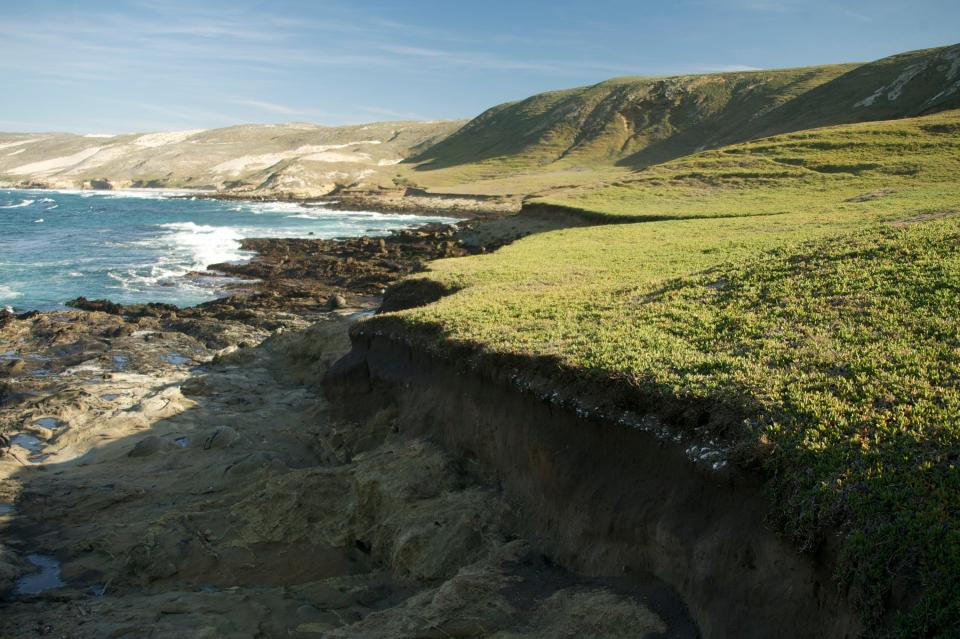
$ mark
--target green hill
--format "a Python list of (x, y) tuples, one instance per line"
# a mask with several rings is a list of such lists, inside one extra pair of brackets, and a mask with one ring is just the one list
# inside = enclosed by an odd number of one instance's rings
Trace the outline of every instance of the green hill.
[[(824, 211), (868, 206), (877, 211), (903, 206), (906, 200), (919, 207), (921, 198), (930, 207), (953, 200), (958, 167), (954, 157), (960, 132), (953, 110), (944, 118), (915, 118), (838, 126), (779, 135), (702, 152), (636, 171), (611, 183), (558, 190), (534, 202), (566, 206), (602, 219), (642, 219), (764, 215), (789, 213), (812, 206)], [(815, 191), (824, 194), (819, 198), (808, 197)], [(926, 189), (932, 189), (924, 197), (919, 194)]]
[[(839, 539), (837, 578), (876, 635), (897, 627), (901, 636), (950, 636), (960, 615), (960, 339), (960, 109), (923, 117), (847, 125), (787, 134), (700, 153), (644, 170), (619, 185), (570, 191), (555, 200), (583, 211), (590, 220), (619, 222), (532, 235), (492, 254), (434, 262), (424, 277), (450, 294), (429, 306), (381, 315), (360, 325), (359, 331), (385, 334), (472, 367), (514, 370), (515, 378), (546, 393), (574, 388), (571, 406), (581, 411), (596, 405), (608, 415), (648, 416), (672, 427), (690, 451), (707, 444), (717, 449), (716, 459), (758, 469), (766, 479), (782, 531), (810, 553)], [(930, 100), (903, 96), (919, 108)]]
[(914, 116), (960, 106), (960, 45), (895, 55), (866, 65), (852, 64), (778, 70), (653, 78), (618, 78), (587, 87), (545, 93), (490, 109), (453, 134), (410, 159), (421, 173), (450, 167), (471, 168), (474, 177), (489, 178), (534, 169), (607, 165), (640, 168), (705, 149), (784, 132), (836, 124)]

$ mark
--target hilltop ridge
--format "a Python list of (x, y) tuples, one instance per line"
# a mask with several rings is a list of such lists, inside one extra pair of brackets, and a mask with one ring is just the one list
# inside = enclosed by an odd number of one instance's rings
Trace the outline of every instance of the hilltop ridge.
[(308, 198), (326, 195), (345, 188), (375, 192), (384, 187), (415, 186), (436, 192), (525, 196), (563, 187), (599, 182), (695, 152), (782, 133), (832, 125), (910, 117), (960, 107), (960, 44), (899, 54), (870, 63), (663, 77), (618, 77), (585, 87), (546, 92), (491, 108), (470, 121), (391, 122), (335, 127), (308, 124), (244, 125), (218, 129), (108, 136), (61, 134), (0, 134), (0, 184), (63, 187), (101, 186), (207, 188), (239, 196)]
[(635, 170), (702, 150), (781, 133), (831, 125), (909, 117), (960, 106), (960, 44), (894, 55), (868, 64), (846, 64), (788, 69), (647, 78), (643, 77), (616, 78), (591, 86), (539, 94), (521, 101), (494, 106), (450, 135), (407, 161), (416, 164), (416, 179), (428, 182), (454, 173), (460, 183), (527, 173), (605, 167)]

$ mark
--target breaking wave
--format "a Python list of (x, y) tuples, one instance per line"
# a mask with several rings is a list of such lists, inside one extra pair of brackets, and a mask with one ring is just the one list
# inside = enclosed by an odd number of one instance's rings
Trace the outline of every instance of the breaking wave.
[(20, 292), (12, 289), (8, 286), (0, 285), (0, 300), (8, 300), (15, 299), (21, 297), (24, 295)]
[(36, 200), (28, 199), (22, 199), (19, 203), (7, 205), (0, 206), (0, 209), (12, 209), (25, 207), (33, 204)]

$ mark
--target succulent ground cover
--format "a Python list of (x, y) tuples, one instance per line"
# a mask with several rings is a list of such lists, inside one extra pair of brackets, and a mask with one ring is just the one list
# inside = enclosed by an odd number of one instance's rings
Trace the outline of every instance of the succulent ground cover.
[(880, 617), (893, 604), (903, 609), (894, 626), (905, 636), (950, 634), (960, 617), (960, 308), (960, 112), (950, 111), (919, 118), (848, 125), (787, 134), (704, 152), (645, 169), (616, 184), (569, 190), (543, 203), (583, 211), (591, 220), (616, 222), (533, 235), (491, 254), (433, 262), (424, 275), (450, 293), (432, 305), (380, 316), (363, 324), (361, 330), (389, 333), (439, 353), (480, 362), (507, 362), (528, 377), (589, 380), (597, 390), (616, 385), (651, 411), (693, 405), (706, 408), (675, 424), (693, 434), (722, 437), (734, 463), (760, 468), (777, 505), (777, 524), (803, 549), (810, 551), (839, 538), (838, 578), (873, 625), (889, 622)]

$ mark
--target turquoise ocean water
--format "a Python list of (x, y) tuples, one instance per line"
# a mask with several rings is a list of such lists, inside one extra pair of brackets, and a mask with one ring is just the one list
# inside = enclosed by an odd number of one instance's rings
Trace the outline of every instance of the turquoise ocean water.
[(81, 295), (91, 299), (108, 298), (119, 303), (163, 302), (186, 306), (210, 300), (221, 294), (214, 280), (182, 278), (187, 272), (203, 270), (209, 264), (247, 259), (252, 255), (240, 250), (240, 239), (247, 237), (299, 237), (328, 238), (384, 234), (397, 229), (447, 218), (340, 211), (289, 203), (248, 203), (232, 201), (172, 198), (173, 193), (126, 191), (49, 191), (0, 189), (0, 307), (9, 306), (16, 311), (60, 309), (65, 301)]

